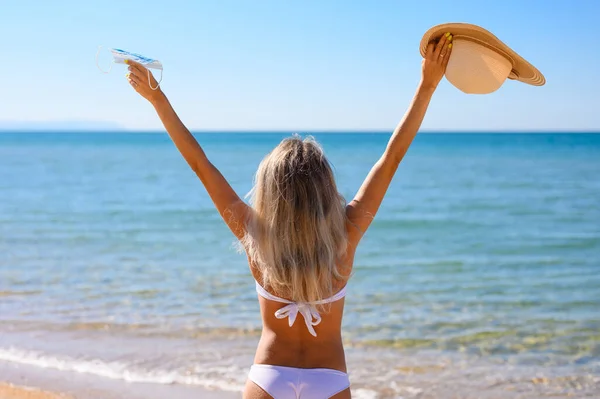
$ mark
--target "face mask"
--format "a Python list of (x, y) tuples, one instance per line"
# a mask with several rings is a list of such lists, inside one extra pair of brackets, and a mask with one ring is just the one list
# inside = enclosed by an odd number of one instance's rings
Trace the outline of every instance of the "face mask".
[[(114, 63), (126, 64), (125, 63), (126, 60), (132, 60), (141, 64), (148, 69), (152, 68), (153, 69), (157, 69), (161, 71), (161, 75), (156, 87), (152, 87), (150, 81), (150, 71), (148, 70), (148, 82), (151, 89), (153, 90), (157, 90), (162, 80), (163, 67), (161, 62), (157, 60), (153, 59), (137, 54), (128, 52), (123, 50), (112, 48), (110, 50), (112, 54)], [(98, 57), (102, 46), (100, 46), (96, 55), (96, 64), (99, 70), (104, 73), (108, 74), (112, 69), (113, 64), (111, 64), (109, 69), (106, 71), (102, 69), (99, 65), (98, 61)]]

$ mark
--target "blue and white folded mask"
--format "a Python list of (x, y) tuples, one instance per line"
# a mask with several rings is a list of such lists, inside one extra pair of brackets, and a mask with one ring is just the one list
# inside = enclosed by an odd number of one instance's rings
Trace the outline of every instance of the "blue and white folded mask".
[[(148, 69), (148, 82), (151, 89), (154, 90), (158, 89), (162, 80), (163, 67), (161, 62), (157, 60), (153, 59), (134, 53), (129, 52), (121, 49), (111, 48), (110, 50), (112, 54), (113, 58), (113, 63), (126, 64), (125, 60), (132, 60), (141, 64)], [(156, 87), (152, 87), (150, 81), (150, 73), (149, 69), (156, 69), (161, 71), (161, 75)], [(96, 55), (96, 64), (99, 70), (104, 73), (109, 73), (112, 69), (113, 64), (111, 64), (109, 69), (106, 71), (102, 69), (99, 65), (98, 61), (98, 57), (102, 46), (100, 46)]]

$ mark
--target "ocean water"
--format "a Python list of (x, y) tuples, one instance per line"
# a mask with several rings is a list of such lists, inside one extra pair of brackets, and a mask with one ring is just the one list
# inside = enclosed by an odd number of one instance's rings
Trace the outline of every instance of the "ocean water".
[[(345, 305), (344, 332), (354, 396), (358, 398), (497, 398), (600, 397), (600, 134), (420, 134), (401, 165), (376, 218), (359, 247)], [(234, 391), (242, 388), (261, 331), (255, 288), (244, 257), (235, 251), (234, 238), (221, 220), (202, 186), (165, 134), (67, 133), (0, 133), (0, 361), (94, 374), (103, 377), (163, 384), (184, 384)], [(208, 155), (241, 196), (250, 190), (254, 173), (262, 157), (289, 133), (207, 133), (196, 135)], [(334, 166), (340, 191), (349, 201), (389, 140), (389, 134), (315, 134)]]

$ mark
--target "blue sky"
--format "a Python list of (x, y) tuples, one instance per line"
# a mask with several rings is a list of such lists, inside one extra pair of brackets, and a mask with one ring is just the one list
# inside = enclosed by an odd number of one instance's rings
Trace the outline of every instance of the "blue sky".
[[(4, 56), (2, 69), (4, 99), (0, 112), (0, 126), (24, 122), (45, 127), (72, 120), (83, 126), (98, 123), (130, 129), (159, 130), (161, 126), (151, 107), (127, 86), (124, 65), (115, 65), (110, 75), (100, 74), (93, 61), (98, 45), (122, 48), (162, 60), (165, 67), (163, 89), (186, 124), (193, 130), (392, 130), (404, 113), (419, 80), (421, 58), (417, 49), (423, 33), (433, 25), (448, 22), (471, 22), (485, 27), (540, 69), (548, 81), (545, 87), (534, 87), (508, 80), (498, 92), (483, 96), (465, 95), (444, 80), (435, 96), (422, 128), (433, 130), (600, 130), (600, 51), (597, 18), (600, 13), (600, 2), (592, 1), (398, 1), (198, 1), (80, 1), (3, 0), (0, 16), (0, 34)], [(100, 59), (104, 66), (111, 60), (106, 52)]]

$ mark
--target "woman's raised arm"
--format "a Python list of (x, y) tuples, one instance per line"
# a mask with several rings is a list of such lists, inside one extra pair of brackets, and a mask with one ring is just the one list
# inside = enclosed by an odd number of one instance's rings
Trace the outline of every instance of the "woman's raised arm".
[(198, 142), (181, 121), (161, 89), (152, 90), (150, 86), (157, 87), (157, 83), (151, 73), (141, 64), (128, 60), (129, 67), (128, 80), (133, 88), (153, 105), (164, 126), (175, 145), (189, 165), (202, 182), (220, 214), (237, 238), (241, 239), (245, 233), (245, 222), (250, 209), (248, 205), (243, 202), (220, 172), (208, 159)]
[(349, 240), (356, 245), (368, 228), (378, 210), (387, 190), (400, 163), (417, 133), (420, 127), (433, 94), (444, 74), (451, 50), (452, 35), (446, 34), (436, 44), (430, 43), (427, 49), (426, 56), (422, 64), (422, 78), (417, 91), (404, 117), (395, 129), (383, 154), (373, 167), (354, 198), (348, 205), (346, 211), (349, 221)]

